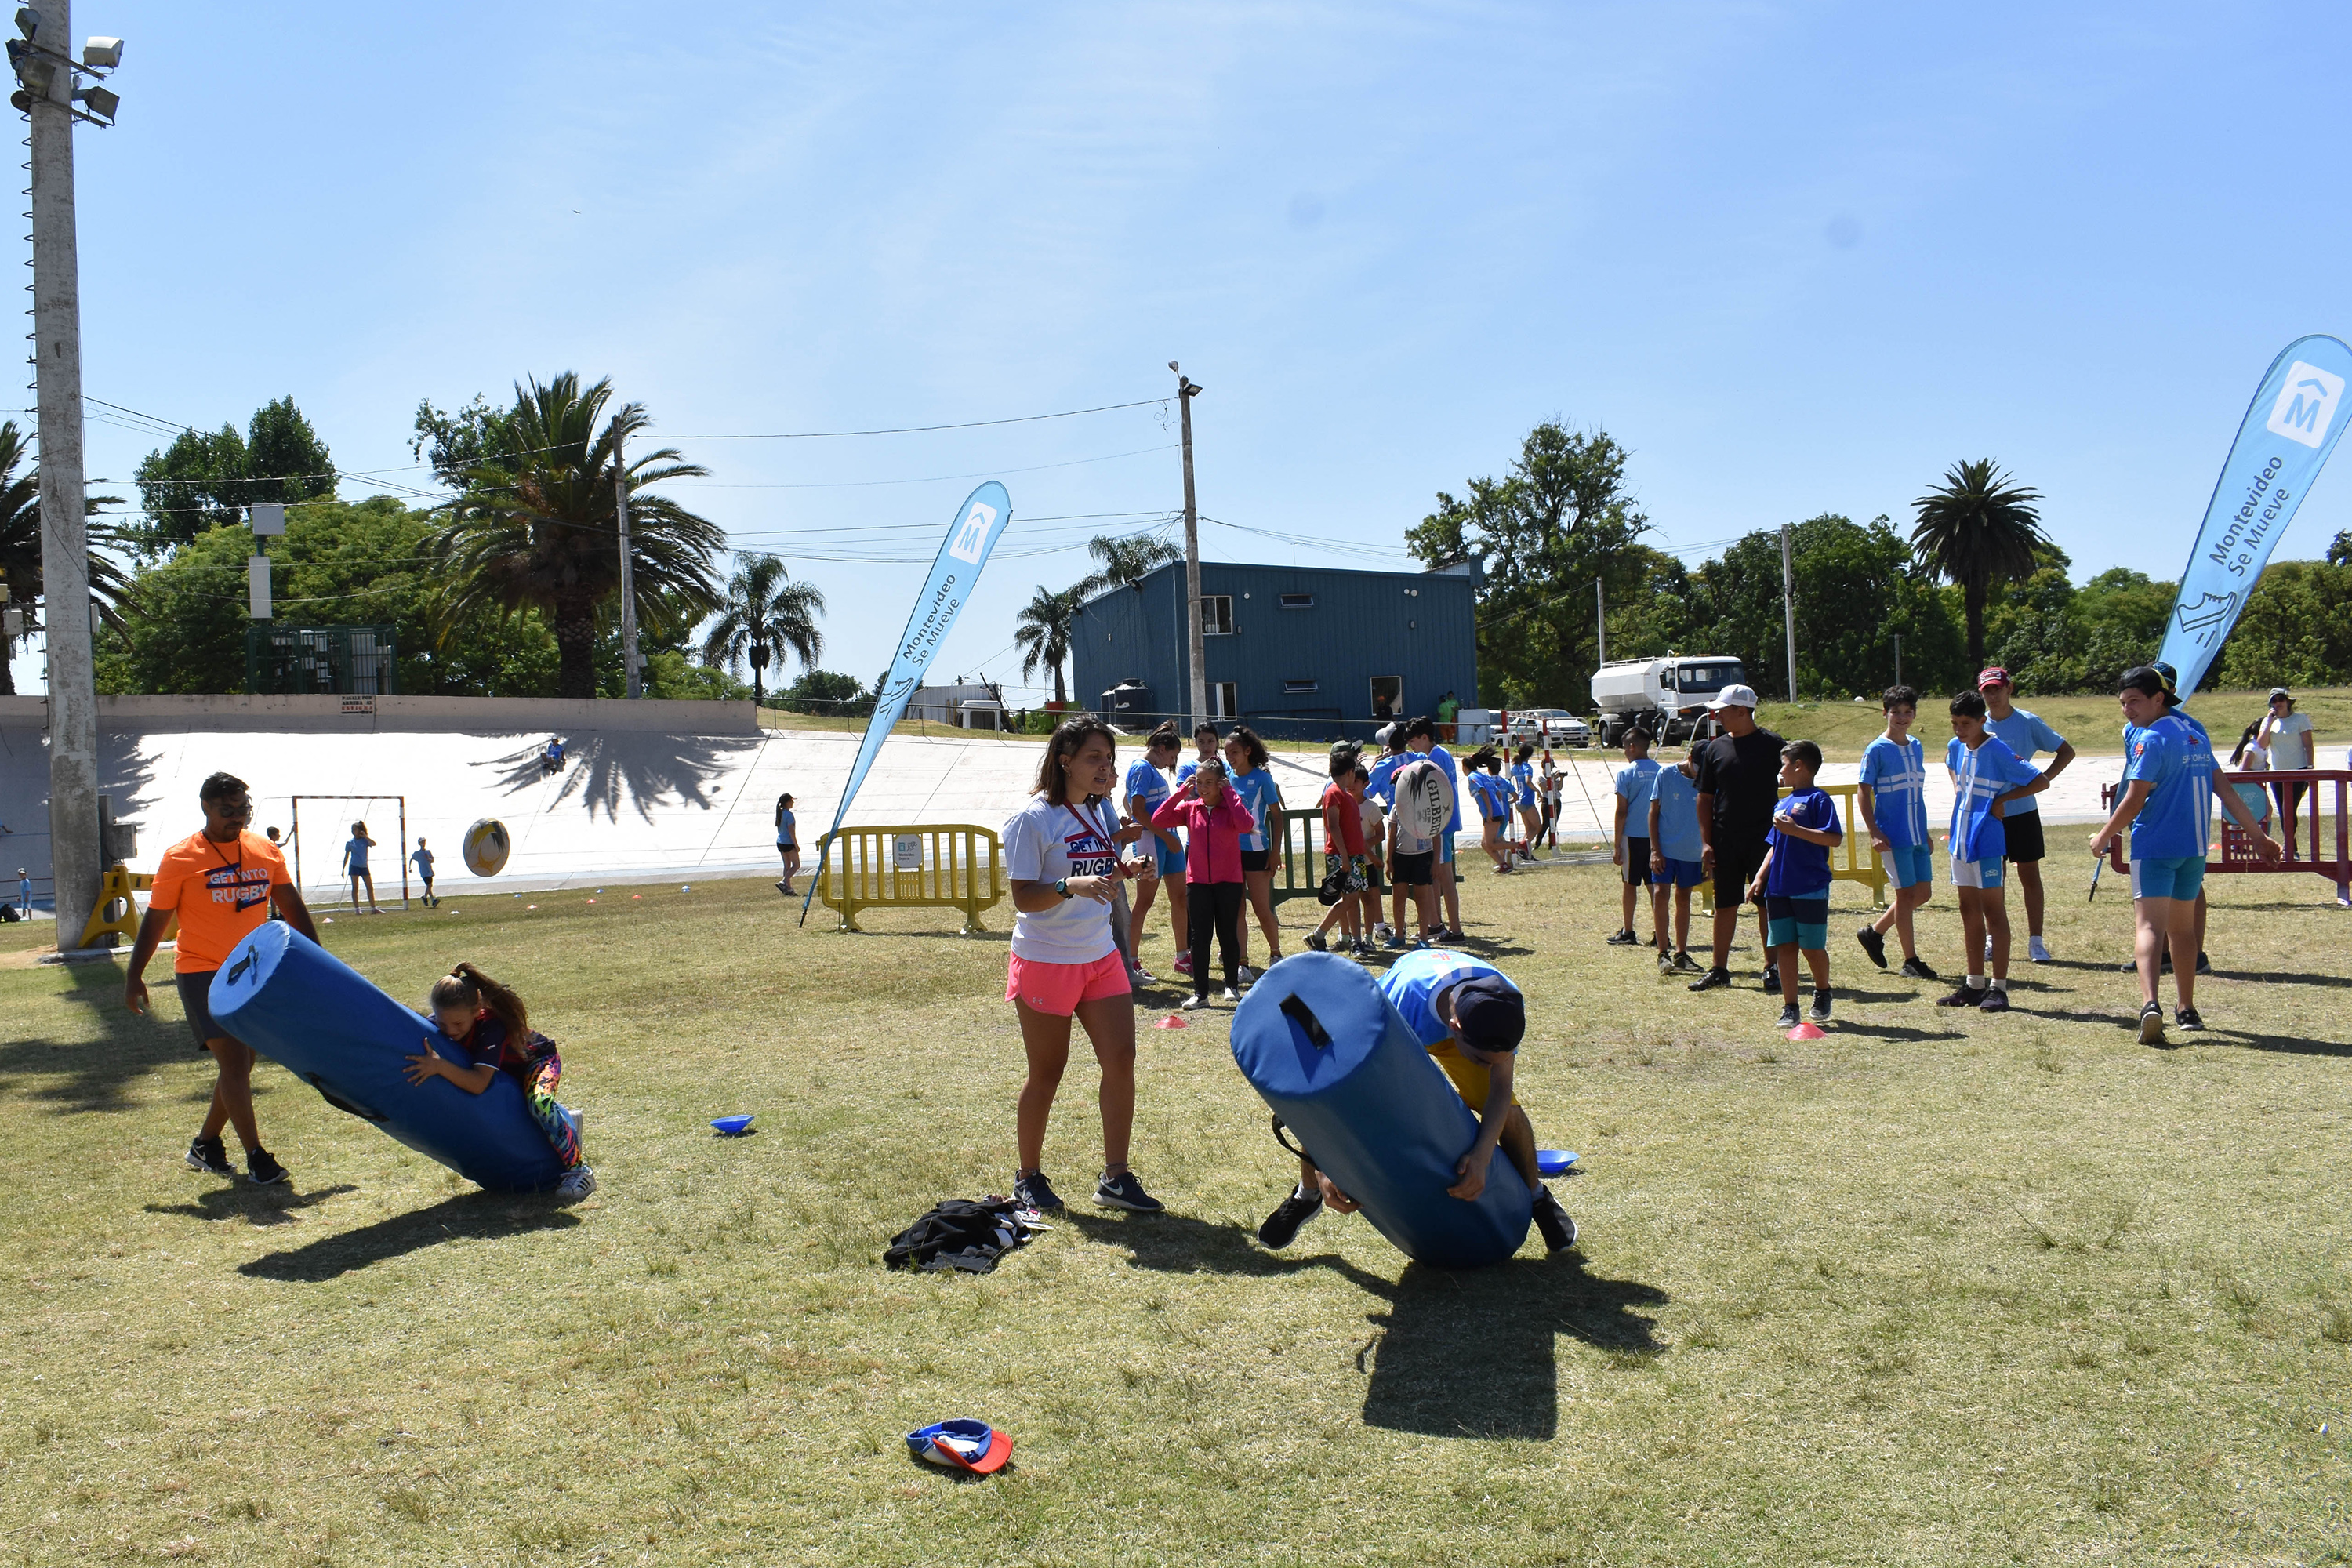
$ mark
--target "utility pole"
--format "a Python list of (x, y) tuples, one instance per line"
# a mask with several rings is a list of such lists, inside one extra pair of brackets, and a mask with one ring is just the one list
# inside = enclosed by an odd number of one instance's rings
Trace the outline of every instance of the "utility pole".
[(626, 472), (623, 451), (623, 439), (616, 430), (614, 444), (615, 469), (614, 489), (620, 566), (621, 628), (627, 699), (637, 700), (643, 696), (639, 656), (637, 623), (634, 592), (633, 561), (629, 528)]
[(1894, 634), (1894, 662), (1895, 666), (1894, 683), (1899, 686), (1902, 682), (1901, 668), (1901, 634)]
[(1185, 537), (1185, 574), (1188, 608), (1190, 725), (1195, 729), (1208, 718), (1198, 527), (1192, 434), (1191, 400), (1203, 389), (1184, 377), (1175, 361), (1168, 367), (1178, 374), (1181, 416)]
[(1595, 577), (1598, 666), (1606, 666), (1605, 600), (1602, 578)]
[(1791, 527), (1784, 522), (1780, 530), (1780, 542), (1783, 570), (1784, 617), (1790, 702), (1793, 706), (1798, 701), (1798, 682), (1794, 639)]
[(77, 239), (72, 134), (77, 110), (68, 0), (42, 0), (38, 13), (19, 11), (18, 28), (30, 31), (27, 46), (11, 43), (9, 51), (23, 89), (15, 100), (30, 118), (35, 339), (50, 765), (50, 854), (59, 952), (72, 951), (93, 911), (102, 868), (97, 783), (97, 732), (84, 472)]

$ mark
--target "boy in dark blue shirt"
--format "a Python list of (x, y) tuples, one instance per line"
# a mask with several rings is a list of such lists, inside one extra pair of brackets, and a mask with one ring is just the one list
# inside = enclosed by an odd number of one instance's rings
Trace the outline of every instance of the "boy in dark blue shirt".
[(1777, 808), (1764, 859), (1749, 889), (1750, 898), (1765, 904), (1771, 963), (1778, 969), (1784, 1005), (1779, 1024), (1785, 1029), (1799, 1026), (1797, 957), (1801, 951), (1813, 980), (1814, 994), (1810, 1017), (1816, 1024), (1827, 1023), (1832, 1014), (1826, 947), (1831, 849), (1843, 843), (1842, 825), (1833, 802), (1814, 782), (1823, 759), (1816, 743), (1800, 739), (1782, 747), (1779, 783), (1791, 793)]

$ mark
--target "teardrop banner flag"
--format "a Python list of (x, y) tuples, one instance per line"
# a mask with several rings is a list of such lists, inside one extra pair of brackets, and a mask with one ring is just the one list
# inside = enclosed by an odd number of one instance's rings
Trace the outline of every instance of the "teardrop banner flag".
[(2252, 400), (2221, 472), (2180, 582), (2159, 658), (2176, 668), (2183, 699), (2195, 692), (2225, 637), (2234, 626), (2277, 542), (2324, 466), (2345, 426), (2343, 396), (2352, 375), (2352, 349), (2330, 335), (2299, 338), (2276, 356)]
[(877, 693), (875, 707), (830, 826), (816, 848), (815, 871), (803, 901), (803, 922), (824, 871), (825, 856), (869, 768), (976, 586), (986, 560), (1011, 519), (1009, 495), (1000, 482), (989, 481), (972, 491), (956, 513), (928, 578), (911, 611), (906, 632)]

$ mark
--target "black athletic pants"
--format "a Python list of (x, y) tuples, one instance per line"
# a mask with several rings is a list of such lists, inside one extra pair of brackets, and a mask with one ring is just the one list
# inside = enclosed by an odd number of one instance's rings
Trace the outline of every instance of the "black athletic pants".
[(1240, 948), (1240, 921), (1245, 900), (1245, 883), (1240, 882), (1192, 883), (1188, 887), (1189, 940), (1195, 994), (1206, 998), (1209, 984), (1210, 944), (1213, 926), (1222, 960), (1227, 987), (1236, 986)]

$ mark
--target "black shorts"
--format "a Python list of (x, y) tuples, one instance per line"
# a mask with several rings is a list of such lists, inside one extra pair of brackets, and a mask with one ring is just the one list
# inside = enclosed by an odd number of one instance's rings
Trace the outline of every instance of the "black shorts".
[(1714, 837), (1715, 872), (1714, 896), (1716, 908), (1735, 907), (1748, 900), (1748, 890), (1766, 854), (1765, 828), (1748, 833), (1717, 825)]
[(1382, 862), (1380, 857), (1373, 855), (1367, 855), (1360, 863), (1366, 891), (1378, 892), (1384, 890), (1382, 876)]
[(1646, 886), (1651, 879), (1650, 866), (1651, 849), (1647, 837), (1633, 837), (1624, 840), (1625, 855), (1624, 864), (1621, 868), (1622, 880), (1630, 886)]
[(1239, 851), (1242, 868), (1244, 873), (1270, 871), (1272, 851), (1269, 847), (1255, 850), (1244, 848)]
[(2003, 826), (2006, 842), (2003, 858), (2011, 863), (2021, 864), (2038, 862), (2044, 858), (2046, 849), (2041, 815), (2038, 809), (2013, 819), (2003, 818)]
[(1433, 850), (1415, 854), (1398, 852), (1393, 858), (1393, 879), (1398, 888), (1433, 886), (1435, 854)]
[(174, 973), (174, 981), (198, 1052), (207, 1051), (210, 1040), (234, 1037), (214, 1022), (208, 1007), (208, 992), (215, 972)]

